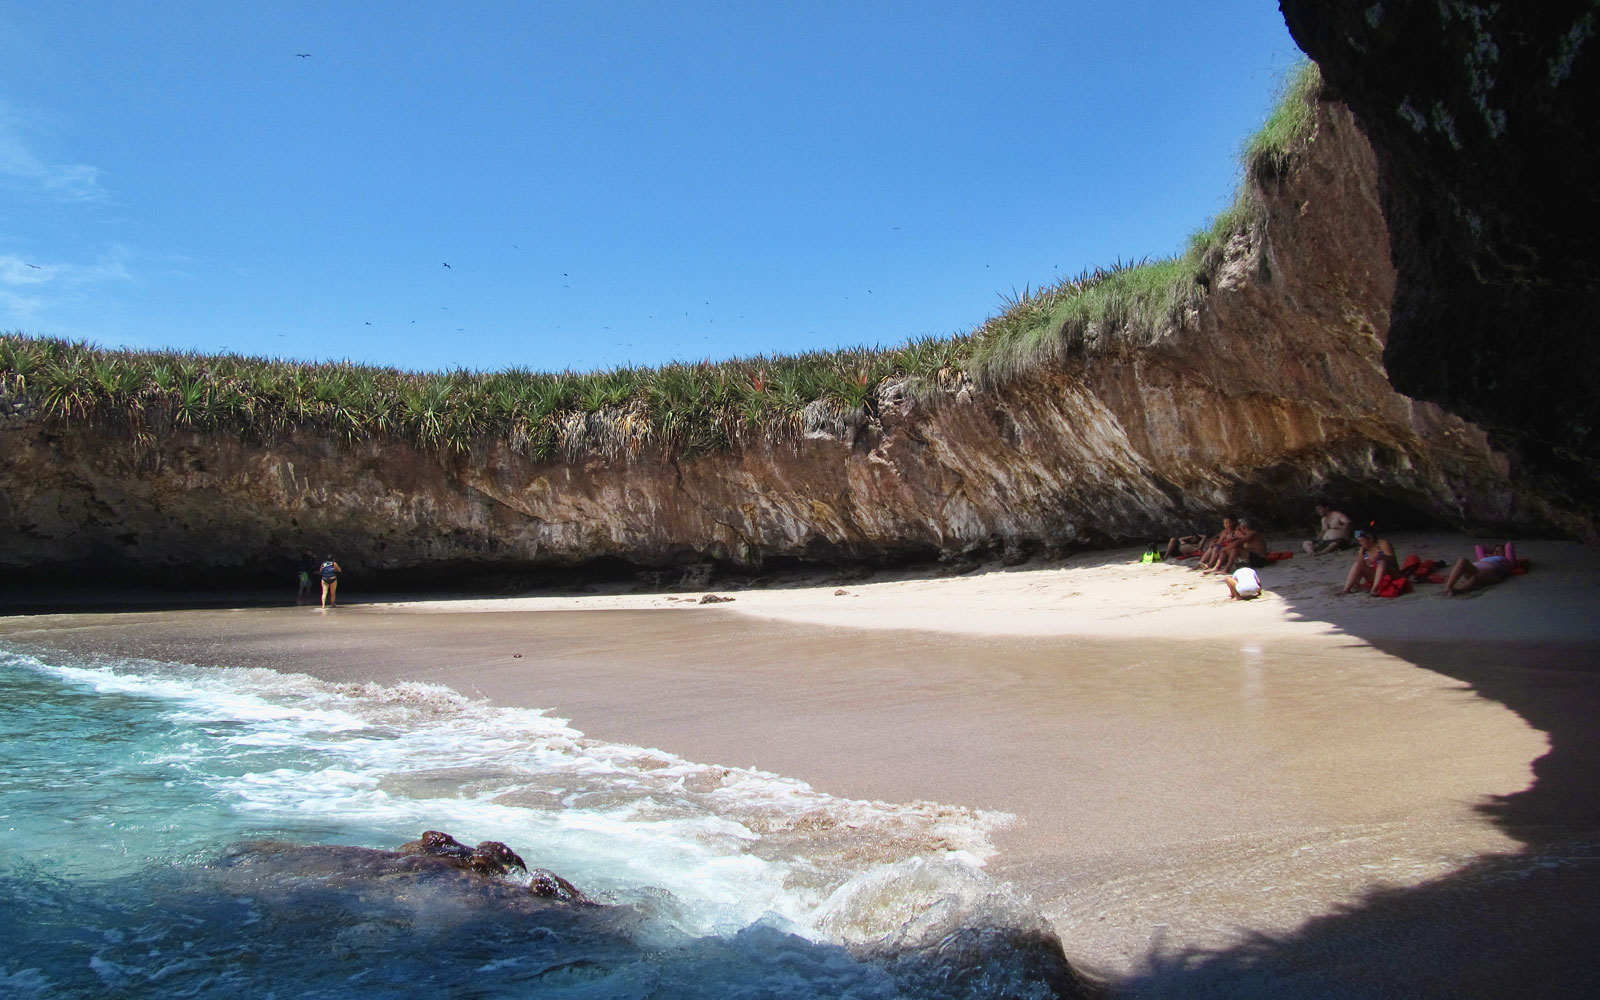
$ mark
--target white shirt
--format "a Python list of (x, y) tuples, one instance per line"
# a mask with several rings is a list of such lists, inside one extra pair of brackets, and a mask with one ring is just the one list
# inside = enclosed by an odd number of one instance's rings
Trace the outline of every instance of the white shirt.
[(1237, 591), (1241, 596), (1259, 594), (1262, 589), (1258, 574), (1255, 569), (1248, 567), (1239, 567), (1233, 574), (1236, 584)]

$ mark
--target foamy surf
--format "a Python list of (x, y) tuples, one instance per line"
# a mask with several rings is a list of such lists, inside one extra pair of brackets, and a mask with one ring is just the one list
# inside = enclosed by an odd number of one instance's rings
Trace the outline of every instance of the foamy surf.
[[(843, 799), (774, 773), (691, 762), (659, 750), (591, 740), (567, 721), (540, 711), (497, 707), (430, 684), (332, 684), (298, 674), (126, 660), (48, 661), (24, 654), (0, 653), (0, 671), (54, 685), (80, 716), (106, 704), (137, 720), (114, 782), (90, 783), (98, 801), (159, 781), (168, 823), (121, 802), (111, 823), (136, 832), (113, 847), (104, 829), (74, 844), (48, 838), (60, 829), (24, 825), (21, 857), (71, 856), (70, 870), (146, 878), (151, 867), (179, 862), (203, 870), (234, 842), (260, 837), (391, 849), (426, 828), (450, 831), (467, 841), (504, 840), (536, 866), (556, 871), (628, 918), (607, 927), (623, 950), (660, 947), (716, 954), (715, 963), (763, 966), (795, 951), (856, 967), (863, 956), (908, 954), (960, 937), (961, 928), (1042, 928), (1024, 904), (982, 873), (992, 833), (1010, 817), (928, 802), (897, 804)], [(862, 995), (952, 995), (920, 987), (896, 993), (913, 978), (904, 969)], [(518, 982), (529, 970), (514, 953), (488, 960)], [(325, 900), (317, 901), (331, 927), (363, 918)], [(123, 961), (102, 956), (124, 981), (136, 980)], [(597, 961), (631, 968), (635, 960), (618, 953)], [(183, 895), (205, 894), (186, 881), (193, 872), (179, 874)], [(170, 871), (150, 892), (173, 893)], [(0, 973), (15, 977), (26, 971), (6, 962)]]

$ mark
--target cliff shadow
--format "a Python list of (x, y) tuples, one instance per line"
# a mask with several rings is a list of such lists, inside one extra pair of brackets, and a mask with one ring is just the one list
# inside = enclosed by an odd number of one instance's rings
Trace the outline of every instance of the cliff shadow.
[[(1600, 964), (1592, 959), (1593, 942), (1600, 938), (1600, 643), (1480, 640), (1415, 640), (1377, 634), (1359, 596), (1330, 608), (1326, 598), (1295, 605), (1297, 614), (1332, 624), (1348, 636), (1417, 667), (1457, 680), (1463, 689), (1503, 705), (1547, 737), (1548, 751), (1532, 763), (1532, 781), (1516, 793), (1491, 796), (1473, 805), (1480, 816), (1523, 845), (1518, 851), (1482, 856), (1446, 875), (1411, 887), (1374, 890), (1355, 903), (1311, 919), (1287, 935), (1255, 935), (1233, 948), (1152, 953), (1138, 972), (1114, 985), (1115, 994), (1142, 997), (1429, 997), (1472, 998), (1600, 996)], [(1449, 602), (1468, 629), (1475, 601), (1492, 595)], [(1423, 592), (1397, 600), (1447, 600)]]
[(296, 588), (291, 584), (287, 587), (268, 588), (170, 589), (158, 586), (142, 587), (100, 585), (81, 587), (23, 586), (11, 585), (0, 587), (0, 617), (86, 613), (105, 614), (167, 610), (207, 610), (295, 606)]

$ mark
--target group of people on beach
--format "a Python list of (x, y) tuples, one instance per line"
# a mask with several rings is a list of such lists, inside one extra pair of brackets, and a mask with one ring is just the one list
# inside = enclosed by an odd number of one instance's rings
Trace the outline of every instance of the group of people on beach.
[[(1358, 529), (1351, 518), (1325, 501), (1315, 505), (1319, 520), (1316, 536), (1300, 546), (1307, 555), (1319, 556), (1355, 548), (1356, 554), (1340, 594), (1348, 594), (1361, 587), (1374, 595), (1392, 596), (1401, 591), (1399, 582), (1419, 574), (1426, 579), (1438, 580), (1433, 564), (1411, 557), (1402, 564), (1390, 540), (1379, 535), (1373, 523)], [(1147, 558), (1181, 559), (1199, 556), (1197, 565), (1205, 575), (1222, 574), (1232, 599), (1250, 600), (1264, 592), (1258, 571), (1277, 559), (1290, 558), (1293, 552), (1272, 553), (1249, 517), (1223, 517), (1221, 530), (1213, 535), (1192, 534), (1172, 537), (1159, 557), (1152, 545)], [(1512, 542), (1491, 546), (1477, 546), (1473, 559), (1460, 558), (1443, 579), (1445, 595), (1451, 596), (1496, 583), (1525, 568), (1526, 560), (1519, 561)]]
[[(1353, 546), (1358, 550), (1341, 593), (1347, 594), (1362, 586), (1375, 595), (1382, 595), (1393, 581), (1410, 577), (1436, 578), (1432, 566), (1413, 557), (1402, 564), (1390, 539), (1381, 537), (1372, 526), (1352, 530), (1350, 518), (1325, 504), (1318, 504), (1322, 531), (1319, 538), (1305, 542), (1303, 547), (1308, 554), (1319, 555)], [(1445, 596), (1452, 596), (1500, 582), (1526, 566), (1525, 560), (1519, 565), (1514, 543), (1509, 541), (1493, 546), (1476, 545), (1474, 558), (1459, 558), (1443, 580)]]
[[(1221, 575), (1232, 600), (1251, 600), (1265, 592), (1258, 572), (1275, 560), (1292, 557), (1293, 552), (1271, 552), (1252, 518), (1227, 516), (1217, 534), (1189, 534), (1171, 537), (1163, 552), (1151, 544), (1144, 558), (1145, 562), (1178, 560), (1198, 556), (1197, 568), (1205, 575)], [(1418, 572), (1433, 580), (1432, 564), (1420, 563), (1414, 555), (1402, 565), (1390, 540), (1379, 536), (1372, 524), (1356, 529), (1351, 518), (1324, 501), (1315, 506), (1319, 521), (1316, 537), (1301, 543), (1306, 555), (1319, 556), (1355, 548), (1356, 554), (1340, 594), (1348, 594), (1362, 586), (1374, 595), (1382, 595), (1398, 581)], [(1450, 596), (1491, 585), (1525, 569), (1527, 560), (1518, 560), (1513, 541), (1475, 549), (1474, 558), (1459, 558), (1443, 581), (1445, 595)], [(310, 603), (314, 579), (321, 581), (321, 608), (337, 607), (337, 590), (342, 568), (330, 552), (319, 564), (310, 548), (301, 551), (299, 563), (297, 604)]]
[(1272, 557), (1264, 537), (1250, 517), (1223, 517), (1221, 531), (1214, 535), (1186, 535), (1170, 538), (1164, 556), (1167, 560), (1199, 556), (1198, 566), (1204, 575), (1221, 574), (1230, 592), (1230, 599), (1247, 600), (1260, 596), (1263, 590), (1258, 571), (1271, 563)]
[(302, 549), (298, 566), (298, 578), (299, 588), (296, 601), (297, 605), (308, 604), (312, 594), (313, 578), (321, 581), (321, 608), (337, 607), (337, 587), (342, 568), (331, 553), (319, 565), (311, 549)]

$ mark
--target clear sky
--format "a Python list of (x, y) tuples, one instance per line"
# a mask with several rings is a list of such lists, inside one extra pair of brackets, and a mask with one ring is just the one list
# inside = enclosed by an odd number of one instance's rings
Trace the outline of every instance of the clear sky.
[(314, 360), (341, 359), (412, 369), (581, 369), (893, 343), (968, 330), (999, 309), (1001, 296), (1111, 261), (1172, 253), (1229, 200), (1238, 178), (1236, 149), (1262, 121), (1298, 53), (1272, 0), (906, 3), (842, 2), (298, 2), (8, 0), (0, 9), (0, 330), (82, 339), (107, 347), (173, 348)]

